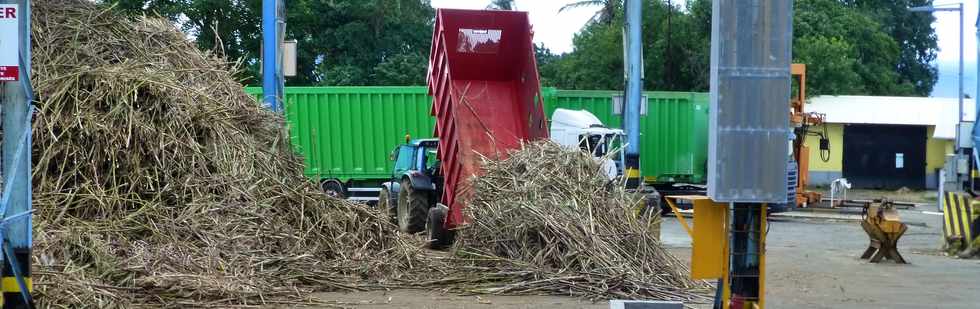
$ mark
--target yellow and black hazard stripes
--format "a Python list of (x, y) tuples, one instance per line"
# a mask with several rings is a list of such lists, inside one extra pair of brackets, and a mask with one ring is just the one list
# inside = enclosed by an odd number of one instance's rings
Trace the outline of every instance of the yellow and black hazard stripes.
[(977, 219), (977, 215), (980, 215), (980, 211), (974, 211), (975, 208), (973, 199), (967, 194), (948, 192), (944, 192), (943, 206), (944, 214), (944, 232), (948, 249), (955, 251), (968, 250), (973, 239), (977, 237), (978, 232), (976, 224)]

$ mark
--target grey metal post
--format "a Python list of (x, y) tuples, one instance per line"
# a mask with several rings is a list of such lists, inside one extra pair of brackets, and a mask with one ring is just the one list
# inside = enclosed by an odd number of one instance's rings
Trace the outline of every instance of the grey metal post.
[[(32, 89), (30, 85), (31, 57), (30, 21), (31, 13), (29, 0), (0, 0), (0, 3), (11, 4), (19, 4), (19, 35), (20, 39), (19, 82), (4, 82), (2, 120), (3, 131), (2, 148), (2, 170), (5, 188), (9, 189), (9, 200), (4, 214), (5, 218), (15, 214), (23, 213), (32, 209), (31, 180), (31, 148), (30, 127)], [(15, 270), (30, 279), (30, 271), (32, 236), (32, 222), (29, 214), (25, 219), (10, 222), (3, 234), (11, 247), (19, 269)], [(4, 293), (4, 307), (22, 307), (27, 300), (20, 297), (19, 293)], [(14, 277), (13, 273), (9, 271), (7, 265), (3, 265), (3, 278)], [(15, 158), (19, 149), (21, 151), (19, 160)]]
[(963, 81), (964, 75), (964, 22), (963, 3), (957, 4), (959, 15), (959, 74), (958, 83), (959, 89), (958, 98), (959, 110), (957, 122), (961, 124), (963, 116), (964, 85)]
[(641, 33), (642, 13), (642, 0), (626, 0), (626, 36), (627, 58), (625, 62), (627, 69), (626, 101), (623, 116), (623, 122), (628, 141), (626, 152), (625, 173), (628, 187), (635, 188), (639, 186), (639, 174), (640, 132), (639, 128), (643, 82), (642, 39)]
[(976, 83), (976, 88), (973, 95), (975, 108), (974, 111), (975, 115), (973, 120), (975, 124), (973, 130), (972, 134), (974, 145), (980, 144), (977, 140), (980, 135), (980, 129), (976, 124), (980, 114), (980, 11), (978, 11), (977, 21), (975, 25), (977, 29), (976, 31), (977, 43), (977, 74), (975, 75)]

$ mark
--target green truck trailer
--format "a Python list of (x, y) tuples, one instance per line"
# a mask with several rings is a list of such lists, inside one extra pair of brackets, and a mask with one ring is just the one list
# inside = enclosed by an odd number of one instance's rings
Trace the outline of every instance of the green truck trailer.
[[(376, 201), (380, 183), (390, 179), (393, 165), (389, 158), (391, 151), (411, 138), (431, 138), (435, 119), (430, 115), (431, 100), (424, 85), (403, 87), (286, 87), (285, 92), (285, 106), (291, 144), (305, 159), (305, 175), (320, 181), (325, 190), (357, 200)], [(675, 92), (645, 92), (646, 103), (641, 109), (641, 172), (646, 183), (664, 192), (698, 190), (705, 180), (707, 155), (708, 97), (707, 93)], [(586, 91), (543, 88), (546, 115), (550, 115), (558, 108), (589, 111), (609, 127), (621, 127), (621, 91)], [(245, 90), (258, 97), (261, 93), (261, 88), (251, 87)]]

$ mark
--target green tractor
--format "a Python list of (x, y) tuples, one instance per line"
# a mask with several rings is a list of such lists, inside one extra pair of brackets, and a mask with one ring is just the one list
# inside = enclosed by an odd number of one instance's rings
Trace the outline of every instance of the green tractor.
[[(394, 161), (394, 166), (390, 180), (383, 183), (379, 194), (378, 205), (379, 209), (386, 209), (393, 223), (397, 225), (402, 232), (409, 233), (417, 233), (427, 229), (432, 240), (447, 239), (443, 234), (451, 232), (443, 230), (443, 223), (448, 209), (439, 203), (443, 188), (443, 177), (440, 171), (440, 165), (437, 157), (438, 139), (415, 139), (395, 148), (389, 158)], [(433, 243), (432, 247), (439, 247), (439, 243)]]

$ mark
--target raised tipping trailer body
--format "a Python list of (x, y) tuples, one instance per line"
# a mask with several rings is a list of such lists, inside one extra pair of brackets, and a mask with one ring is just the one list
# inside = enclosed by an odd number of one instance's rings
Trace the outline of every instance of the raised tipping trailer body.
[(468, 180), (479, 173), (481, 157), (504, 158), (510, 150), (519, 148), (523, 142), (548, 138), (548, 124), (545, 116), (532, 40), (532, 33), (527, 13), (512, 11), (485, 11), (438, 9), (432, 43), (427, 81), (429, 93), (433, 98), (432, 113), (436, 118), (434, 134), (439, 140), (438, 155), (445, 181), (440, 201), (449, 208), (444, 227), (450, 230), (466, 221), (462, 211), (466, 204)]

